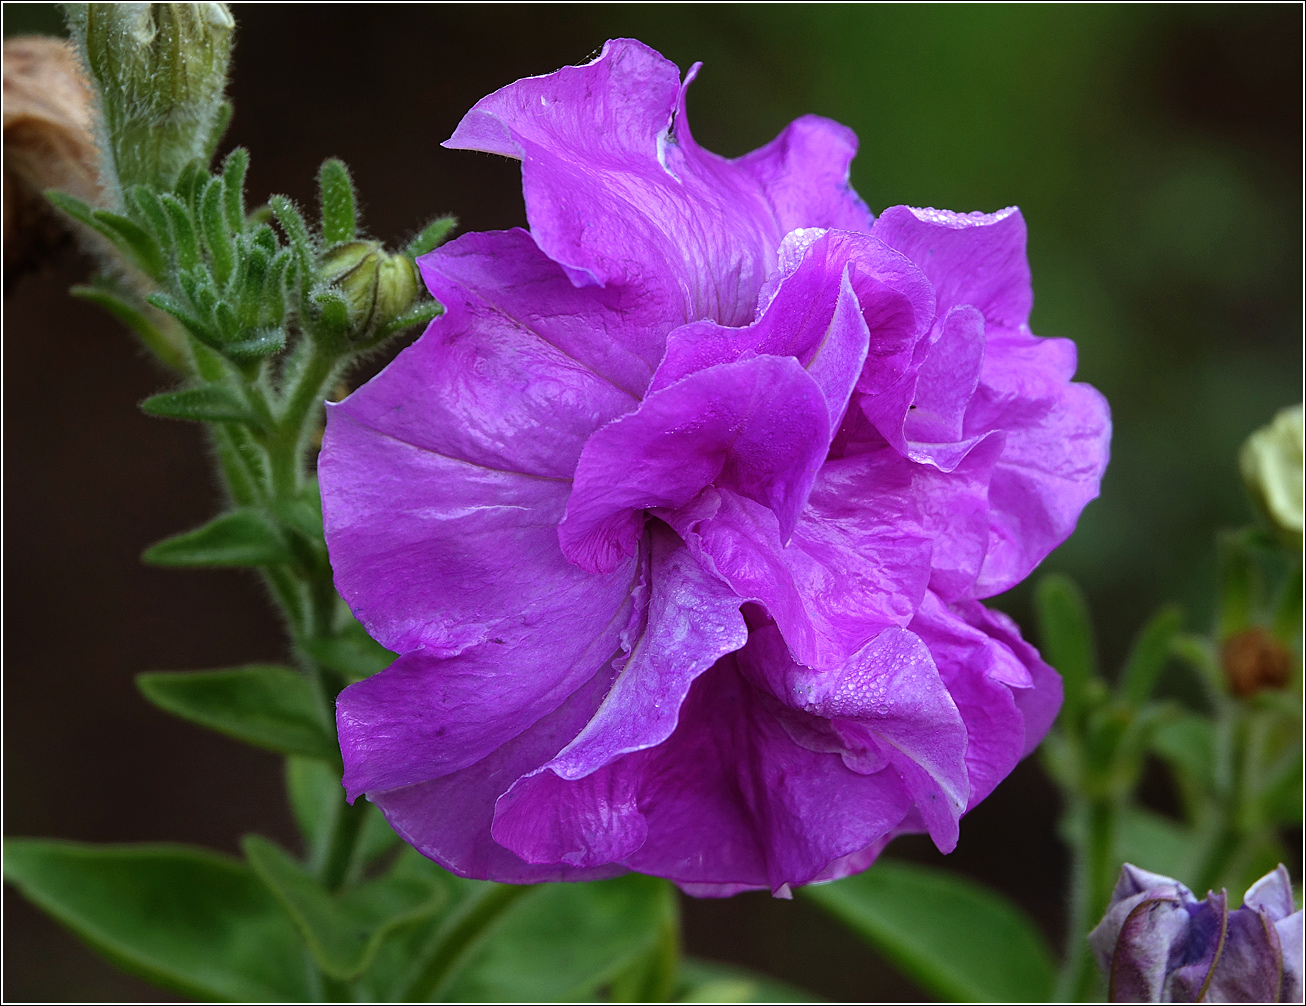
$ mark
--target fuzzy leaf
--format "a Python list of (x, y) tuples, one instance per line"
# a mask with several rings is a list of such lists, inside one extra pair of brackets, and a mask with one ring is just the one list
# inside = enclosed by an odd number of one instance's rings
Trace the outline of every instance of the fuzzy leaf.
[(155, 565), (181, 567), (239, 567), (268, 565), (289, 561), (290, 556), (279, 534), (266, 517), (254, 509), (244, 508), (223, 514), (199, 528), (166, 539), (145, 550), (143, 561)]
[(168, 217), (179, 268), (186, 270), (196, 269), (200, 261), (200, 249), (192, 218), (189, 210), (185, 204), (172, 194), (165, 193), (161, 196), (160, 201)]
[(436, 218), (426, 225), (422, 230), (406, 247), (405, 252), (409, 257), (414, 258), (427, 253), (442, 244), (457, 226), (458, 222), (457, 218), (451, 215), (447, 215)]
[(319, 172), (322, 230), (324, 242), (329, 246), (353, 240), (356, 234), (356, 203), (353, 185), (348, 170), (342, 161), (333, 158), (323, 162)]
[(103, 225), (102, 233), (106, 233), (135, 263), (145, 273), (156, 280), (162, 277), (165, 266), (164, 256), (159, 244), (151, 234), (129, 218), (106, 210), (96, 210), (93, 214), (96, 221)]
[(238, 363), (253, 363), (280, 352), (285, 347), (285, 331), (279, 327), (270, 327), (261, 330), (248, 338), (238, 341), (223, 344), (220, 348), (223, 354)]
[(69, 291), (72, 296), (93, 303), (107, 311), (137, 335), (144, 344), (164, 363), (175, 370), (184, 371), (189, 368), (188, 360), (178, 346), (159, 329), (145, 312), (138, 307), (126, 296), (107, 286), (98, 284), (74, 286)]
[(225, 288), (236, 267), (236, 247), (229, 230), (225, 214), (223, 183), (222, 178), (211, 178), (205, 187), (200, 200), (200, 222), (205, 244), (208, 249), (215, 279), (219, 288)]
[(928, 992), (950, 1001), (1045, 1002), (1053, 995), (1052, 957), (1038, 928), (1016, 907), (999, 894), (954, 874), (882, 859), (866, 872), (828, 884), (802, 888), (802, 893), (846, 923)]
[(249, 159), (247, 149), (238, 146), (228, 154), (223, 164), (224, 209), (229, 227), (234, 234), (242, 233), (245, 225), (244, 182)]
[(331, 761), (337, 758), (336, 744), (323, 719), (317, 696), (307, 678), (291, 669), (273, 665), (258, 664), (232, 668), (195, 672), (150, 672), (137, 675), (137, 687), (150, 702), (167, 712), (252, 745), (285, 754), (297, 754)]
[(155, 395), (143, 401), (140, 405), (141, 410), (153, 416), (194, 421), (255, 423), (255, 418), (248, 408), (233, 391), (220, 385), (210, 385)]
[(150, 982), (188, 997), (210, 1001), (309, 1001), (302, 942), (271, 894), (244, 864), (205, 850), (177, 845), (96, 846), (70, 842), (8, 838), (4, 844), (4, 877), (27, 897), (115, 965)]

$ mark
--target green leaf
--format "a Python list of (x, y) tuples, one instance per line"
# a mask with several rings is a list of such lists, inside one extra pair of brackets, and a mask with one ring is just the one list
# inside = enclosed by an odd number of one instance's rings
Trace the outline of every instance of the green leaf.
[(1200, 868), (1201, 838), (1197, 833), (1177, 822), (1142, 808), (1126, 806), (1120, 814), (1116, 839), (1116, 858), (1121, 864), (1128, 862), (1150, 871), (1175, 878), (1191, 885), (1197, 882), (1196, 874)]
[(221, 515), (199, 528), (163, 540), (145, 551), (142, 561), (155, 565), (178, 567), (240, 567), (269, 565), (289, 561), (290, 555), (276, 529), (260, 512), (251, 508), (242, 508)]
[(4, 877), (26, 896), (114, 964), (150, 982), (189, 997), (211, 1001), (309, 1001), (312, 997), (305, 978), (303, 944), (275, 900), (246, 866), (227, 857), (199, 849), (174, 845), (94, 846), (71, 842), (11, 839), (4, 842)]
[(336, 897), (326, 891), (313, 876), (276, 844), (259, 836), (247, 836), (242, 843), (250, 864), (298, 928), (320, 968), (330, 976), (347, 982), (359, 976), (371, 963), (382, 941), (393, 931), (433, 915), (449, 897), (448, 890), (397, 870), (385, 877), (353, 888)]
[(375, 336), (370, 339), (368, 345), (375, 345), (395, 334), (418, 325), (425, 325), (444, 312), (443, 305), (431, 298), (419, 302), (380, 328)]
[(137, 185), (132, 190), (132, 196), (141, 214), (147, 221), (161, 245), (170, 250), (171, 242), (171, 231), (166, 213), (156, 194), (147, 185)]
[(235, 234), (241, 233), (245, 226), (244, 184), (249, 157), (246, 148), (237, 147), (228, 154), (223, 164), (223, 174), (224, 208), (229, 228)]
[(950, 1001), (1044, 1002), (1053, 996), (1053, 961), (1039, 929), (1015, 906), (1000, 895), (959, 876), (914, 865), (881, 859), (867, 872), (828, 884), (802, 888), (802, 893), (851, 926), (889, 960), (928, 991)]
[(412, 258), (425, 254), (442, 244), (457, 226), (458, 221), (456, 217), (451, 215), (445, 215), (437, 218), (428, 223), (416, 237), (405, 247), (405, 254)]
[(225, 288), (236, 267), (236, 247), (229, 230), (226, 218), (222, 178), (211, 178), (205, 186), (200, 202), (200, 222), (205, 244), (209, 251), (215, 279), (219, 288)]
[(434, 997), (448, 1001), (571, 1001), (592, 998), (597, 990), (655, 948), (668, 918), (674, 918), (675, 902), (669, 885), (664, 880), (633, 874), (611, 880), (587, 883), (537, 885), (520, 897), (468, 945), (434, 990)]
[(319, 174), (322, 228), (324, 242), (329, 246), (352, 240), (356, 237), (356, 203), (353, 185), (348, 170), (342, 161), (333, 158), (323, 162)]
[(250, 744), (285, 754), (296, 754), (332, 761), (338, 757), (335, 741), (324, 721), (319, 701), (310, 682), (301, 673), (275, 665), (255, 664), (232, 668), (195, 672), (147, 672), (135, 677), (140, 691), (152, 703), (165, 711)]
[(210, 385), (155, 395), (143, 401), (140, 405), (142, 411), (154, 416), (192, 421), (215, 422), (231, 421), (251, 424), (256, 421), (250, 410), (234, 391), (220, 385)]
[(204, 322), (171, 296), (161, 293), (153, 293), (147, 296), (148, 303), (173, 317), (190, 333), (208, 344), (213, 344), (216, 340), (216, 334), (211, 325)]
[(309, 656), (324, 666), (346, 676), (353, 681), (361, 680), (384, 669), (397, 659), (397, 655), (373, 641), (359, 623), (351, 621), (338, 636), (328, 639), (315, 639), (305, 642), (305, 649)]
[(1062, 674), (1065, 700), (1062, 720), (1078, 725), (1088, 702), (1089, 683), (1095, 676), (1095, 650), (1088, 610), (1081, 592), (1070, 579), (1059, 574), (1051, 574), (1040, 579), (1035, 591), (1035, 604), (1040, 631), (1043, 657)]
[(309, 865), (316, 870), (321, 864), (328, 838), (334, 826), (341, 788), (341, 775), (332, 766), (317, 758), (289, 756), (285, 764), (285, 780), (290, 806), (304, 843)]
[(200, 249), (190, 211), (184, 203), (172, 194), (164, 193), (159, 199), (168, 217), (179, 268), (187, 270), (193, 269), (200, 263)]
[(143, 228), (129, 218), (106, 210), (97, 210), (93, 212), (94, 219), (103, 225), (104, 230), (141, 270), (156, 280), (162, 277), (165, 266), (164, 256), (157, 241)]
[(1158, 611), (1139, 632), (1123, 668), (1119, 683), (1119, 691), (1123, 699), (1132, 706), (1139, 707), (1148, 700), (1165, 665), (1170, 656), (1172, 640), (1179, 631), (1182, 623), (1182, 613), (1176, 605), (1167, 605)]
[(234, 107), (230, 101), (222, 101), (216, 111), (210, 131), (205, 143), (206, 159), (211, 161), (229, 125), (234, 113)]
[(331, 288), (325, 288), (314, 291), (312, 301), (317, 310), (315, 330), (334, 338), (343, 337), (349, 330), (349, 310), (347, 302), (340, 292)]
[(164, 363), (175, 370), (184, 371), (189, 369), (189, 363), (185, 355), (171, 339), (137, 306), (125, 295), (105, 284), (73, 286), (69, 291), (72, 296), (95, 304), (108, 312), (136, 334), (149, 350)]
[(1187, 712), (1157, 726), (1149, 738), (1151, 750), (1164, 759), (1176, 774), (1190, 779), (1205, 792), (1213, 791), (1215, 783), (1215, 725), (1210, 719), (1197, 713)]
[(732, 1002), (747, 1003), (784, 1002), (823, 1002), (821, 998), (768, 976), (739, 967), (686, 956), (680, 966), (680, 981), (676, 1002)]
[(260, 330), (246, 339), (223, 344), (221, 348), (222, 353), (237, 363), (254, 363), (279, 352), (285, 347), (285, 331), (280, 327), (268, 327)]

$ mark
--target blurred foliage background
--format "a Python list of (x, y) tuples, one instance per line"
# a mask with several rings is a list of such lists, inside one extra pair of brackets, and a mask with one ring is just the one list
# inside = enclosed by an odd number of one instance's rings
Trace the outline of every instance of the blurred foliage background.
[[(237, 113), (221, 149), (251, 149), (250, 195), (281, 191), (308, 203), (318, 162), (335, 154), (352, 166), (372, 234), (393, 243), (437, 211), (456, 212), (467, 231), (525, 224), (516, 163), (438, 147), (473, 101), (516, 78), (583, 61), (609, 37), (637, 36), (686, 68), (697, 59), (706, 63), (689, 99), (694, 135), (705, 147), (733, 157), (766, 142), (795, 116), (813, 111), (852, 125), (862, 140), (852, 180), (874, 211), (896, 203), (988, 211), (1018, 203), (1029, 223), (1037, 334), (1071, 337), (1080, 346), (1080, 376), (1108, 395), (1115, 421), (1111, 468), (1073, 538), (1043, 564), (1081, 582), (1095, 611), (1104, 667), (1117, 666), (1138, 626), (1160, 602), (1180, 601), (1191, 629), (1207, 627), (1215, 588), (1214, 532), (1248, 520), (1235, 454), (1245, 435), (1302, 396), (1302, 9), (1294, 5), (1238, 6), (844, 5), (446, 5), (238, 5), (232, 93)], [(86, 268), (72, 252), (7, 286), (5, 357), (6, 573), (5, 832), (104, 841), (174, 839), (234, 850), (239, 834), (255, 828), (290, 841), (276, 760), (169, 720), (137, 699), (129, 677), (137, 670), (201, 668), (268, 658), (280, 652), (279, 629), (251, 581), (236, 573), (169, 572), (136, 565), (140, 548), (211, 513), (213, 493), (194, 429), (144, 418), (134, 405), (162, 380), (111, 321), (62, 293)], [(835, 999), (898, 999), (920, 994), (809, 906), (757, 896), (686, 904), (686, 937), (692, 951), (761, 968)], [(965, 822), (958, 852), (944, 860), (925, 841), (901, 840), (890, 852), (962, 871), (1006, 890), (1060, 939), (1066, 861), (1055, 835), (1055, 791), (1030, 762)], [(6, 890), (6, 998), (52, 1000), (163, 997), (110, 971)], [(54, 4), (5, 4), (4, 35), (63, 31)], [(996, 602), (1031, 627), (1028, 584)], [(1159, 810), (1174, 802), (1162, 778), (1151, 788)]]

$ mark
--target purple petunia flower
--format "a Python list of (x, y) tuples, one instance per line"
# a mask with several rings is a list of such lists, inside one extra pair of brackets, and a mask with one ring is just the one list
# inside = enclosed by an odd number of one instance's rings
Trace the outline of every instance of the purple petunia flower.
[(895, 834), (927, 831), (945, 852), (956, 844), (959, 820), (1041, 741), (1060, 707), (1061, 682), (1007, 618), (977, 601), (1012, 587), (1068, 535), (1101, 481), (1110, 433), (1107, 404), (1093, 388), (1073, 382), (1074, 344), (1032, 336), (1024, 222), (1015, 208), (988, 215), (893, 207), (875, 220), (847, 182), (857, 139), (835, 122), (804, 116), (756, 152), (729, 161), (697, 147), (689, 131), (678, 68), (639, 42), (616, 40), (591, 63), (516, 82), (477, 103), (445, 145), (520, 158), (530, 230), (468, 234), (420, 260), (423, 278), (447, 312), (375, 379), (331, 410), (320, 465), (328, 543), (340, 591), (373, 637), (401, 655), (389, 669), (342, 692), (337, 718), (350, 797), (365, 793), (414, 847), (461, 875), (515, 882), (601, 878), (632, 870), (666, 877), (701, 896), (808, 883), (864, 869)]
[(1281, 864), (1246, 891), (1242, 907), (1231, 911), (1224, 890), (1200, 901), (1179, 881), (1125, 864), (1105, 917), (1088, 938), (1100, 967), (1109, 978), (1109, 997), (1111, 1002), (1197, 1002), (1298, 1003), (1303, 1001), (1303, 911), (1295, 909), (1290, 877)]

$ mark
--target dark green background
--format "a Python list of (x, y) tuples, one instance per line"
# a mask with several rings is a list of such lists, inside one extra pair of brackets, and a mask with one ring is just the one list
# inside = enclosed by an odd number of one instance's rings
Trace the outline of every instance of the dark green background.
[[(987, 211), (1018, 203), (1029, 225), (1036, 333), (1074, 338), (1080, 349), (1080, 376), (1108, 395), (1115, 421), (1111, 468), (1074, 537), (1043, 565), (1076, 576), (1091, 596), (1108, 664), (1117, 661), (1147, 612), (1166, 599), (1180, 600), (1197, 628), (1209, 617), (1216, 529), (1247, 519), (1234, 456), (1243, 437), (1301, 395), (1301, 9), (1295, 5), (1253, 6), (365, 6), (239, 5), (232, 94), (238, 110), (226, 142), (252, 149), (251, 196), (279, 190), (308, 203), (318, 162), (336, 154), (352, 165), (372, 232), (395, 241), (435, 212), (455, 211), (469, 230), (524, 224), (516, 164), (438, 147), (473, 101), (511, 80), (583, 60), (609, 36), (637, 36), (683, 66), (705, 61), (689, 103), (696, 138), (708, 148), (734, 156), (766, 142), (794, 116), (813, 111), (850, 124), (862, 139), (853, 181), (874, 211), (896, 203)], [(6, 832), (104, 840), (182, 839), (233, 850), (239, 833), (255, 829), (290, 838), (274, 760), (168, 721), (134, 697), (129, 675), (136, 670), (197, 668), (277, 656), (280, 634), (251, 581), (239, 575), (146, 570), (135, 565), (142, 546), (205, 518), (215, 500), (194, 429), (144, 418), (132, 407), (162, 382), (115, 326), (60, 293), (82, 267), (71, 253), (5, 291)], [(764, 968), (836, 999), (891, 999), (918, 994), (812, 909), (751, 896), (686, 906), (690, 949)], [(893, 849), (980, 877), (1006, 890), (1059, 936), (1065, 861), (1054, 834), (1055, 795), (1036, 766), (1026, 765), (963, 824), (959, 850), (945, 861), (918, 840)], [(6, 891), (6, 998), (134, 998), (140, 987), (114, 977)], [(57, 25), (49, 5), (5, 4), (5, 35)], [(1028, 627), (1028, 588), (999, 600)]]

